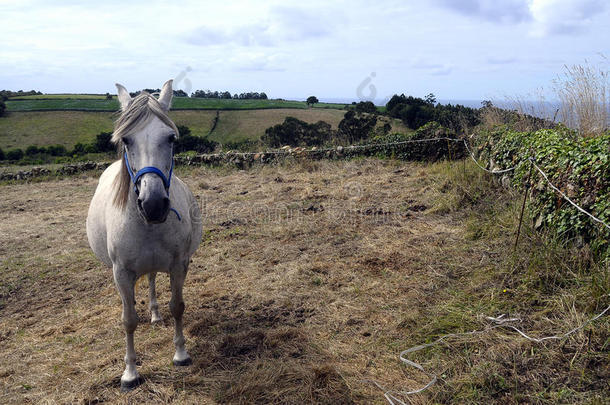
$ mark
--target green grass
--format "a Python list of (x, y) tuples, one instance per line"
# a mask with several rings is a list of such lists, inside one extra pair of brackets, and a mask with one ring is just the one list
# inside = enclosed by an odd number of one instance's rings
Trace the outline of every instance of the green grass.
[(30, 111), (51, 110), (76, 110), (99, 111), (116, 111), (119, 107), (118, 101), (115, 99), (111, 100), (101, 99), (61, 99), (56, 99), (44, 100), (38, 99), (16, 100), (6, 100), (7, 111), (12, 112)]
[[(10, 113), (0, 119), (0, 147), (5, 151), (17, 148), (25, 149), (28, 145), (44, 146), (60, 144), (69, 149), (79, 142), (87, 144), (93, 141), (96, 135), (103, 131), (113, 131), (113, 121), (116, 117), (115, 113), (107, 112), (79, 111), (36, 111), (34, 112), (18, 112)], [(267, 127), (283, 122), (285, 117), (292, 116), (311, 123), (321, 120), (328, 122), (335, 128), (343, 117), (344, 111), (333, 109), (298, 109), (237, 110), (221, 111), (218, 124), (210, 139), (221, 142), (259, 139)], [(176, 110), (169, 113), (176, 124), (188, 126), (194, 136), (207, 136), (211, 130), (216, 110)]]
[(97, 112), (54, 111), (47, 112), (11, 113), (4, 117), (0, 118), (0, 146), (4, 151), (16, 148), (25, 149), (28, 145), (44, 146), (60, 144), (70, 148), (79, 142), (84, 143), (91, 142), (99, 132), (113, 130), (113, 113)]
[[(60, 144), (69, 149), (79, 142), (84, 143), (91, 143), (100, 132), (111, 132), (113, 128), (113, 122), (116, 117), (114, 113), (107, 112), (59, 111), (40, 111), (32, 112), (11, 113), (0, 119), (0, 148), (7, 150), (18, 148), (25, 149), (28, 145), (44, 146)], [(187, 125), (195, 136), (204, 136), (209, 133), (216, 111), (171, 111), (170, 116), (177, 125)]]
[[(41, 95), (20, 97), (19, 99), (10, 99), (6, 101), (7, 111), (12, 112), (48, 110), (74, 110), (97, 111), (116, 111), (120, 108), (117, 99), (108, 100), (101, 96), (93, 95), (59, 95)], [(201, 109), (205, 110), (209, 109), (214, 110), (271, 109), (287, 108), (298, 109), (309, 109), (304, 101), (270, 100), (232, 100), (177, 97), (173, 101), (172, 110), (178, 110)], [(343, 109), (346, 104), (318, 103), (312, 108), (317, 109)]]
[(107, 95), (103, 94), (43, 94), (41, 95), (15, 96), (8, 99), (12, 100), (32, 100), (55, 99), (105, 99)]

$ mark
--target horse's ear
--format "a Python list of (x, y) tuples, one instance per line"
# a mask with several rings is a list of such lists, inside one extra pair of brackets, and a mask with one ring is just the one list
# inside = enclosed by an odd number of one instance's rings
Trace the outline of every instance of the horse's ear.
[(120, 84), (116, 83), (115, 85), (116, 85), (118, 91), (117, 96), (121, 106), (121, 108), (124, 112), (126, 110), (128, 106), (132, 99), (129, 93), (125, 87)]
[(166, 112), (169, 111), (173, 95), (173, 91), (172, 87), (173, 79), (169, 79), (163, 86), (160, 93), (158, 100), (161, 105)]

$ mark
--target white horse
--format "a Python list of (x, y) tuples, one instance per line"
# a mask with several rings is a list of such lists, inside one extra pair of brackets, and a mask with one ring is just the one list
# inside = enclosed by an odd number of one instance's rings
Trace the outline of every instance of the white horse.
[(176, 350), (172, 362), (177, 366), (191, 365), (191, 359), (185, 348), (182, 317), (184, 310), (182, 291), (190, 259), (201, 242), (202, 226), (196, 200), (186, 185), (173, 174), (173, 143), (178, 135), (178, 130), (167, 114), (172, 98), (172, 79), (164, 84), (158, 99), (144, 92), (132, 99), (123, 85), (117, 84), (122, 113), (116, 122), (112, 140), (118, 147), (121, 158), (106, 169), (99, 179), (99, 183), (90, 205), (87, 220), (87, 233), (90, 246), (99, 259), (113, 269), (114, 280), (122, 300), (122, 318), (126, 335), (125, 369), (121, 378), (121, 390), (134, 389), (142, 381), (136, 368), (136, 355), (134, 347), (134, 334), (138, 321), (135, 306), (134, 286), (137, 279), (148, 274), (149, 286), (149, 306), (151, 313), (151, 323), (160, 321), (155, 289), (156, 272), (169, 272), (172, 296), (168, 305), (175, 321), (174, 343)]

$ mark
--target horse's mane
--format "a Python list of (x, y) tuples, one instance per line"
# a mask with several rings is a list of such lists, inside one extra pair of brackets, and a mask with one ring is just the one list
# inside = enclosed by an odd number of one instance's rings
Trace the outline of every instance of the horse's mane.
[(140, 128), (155, 116), (174, 130), (176, 135), (178, 135), (178, 130), (156, 98), (152, 95), (143, 91), (132, 99), (127, 107), (115, 122), (115, 128), (111, 140), (117, 147), (119, 157), (122, 162), (120, 171), (114, 180), (115, 196), (114, 194), (113, 202), (119, 209), (123, 209), (127, 203), (131, 186), (131, 179), (127, 170), (123, 157), (124, 149), (123, 138), (134, 131)]

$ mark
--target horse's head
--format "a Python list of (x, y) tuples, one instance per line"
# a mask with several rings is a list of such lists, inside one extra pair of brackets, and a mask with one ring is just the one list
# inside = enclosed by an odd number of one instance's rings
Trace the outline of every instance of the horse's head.
[(167, 115), (170, 106), (173, 93), (172, 88), (172, 80), (168, 80), (163, 86), (158, 99), (147, 93), (143, 92), (132, 98), (123, 85), (117, 84), (118, 96), (123, 112), (117, 121), (113, 137), (113, 141), (119, 145), (119, 152), (123, 159), (123, 172), (120, 176), (123, 183), (128, 182), (132, 187), (119, 186), (115, 200), (120, 205), (125, 205), (129, 197), (121, 193), (134, 192), (138, 211), (147, 223), (161, 223), (166, 220), (170, 209), (170, 195), (169, 191), (173, 167), (173, 145), (178, 135), (177, 128)]

